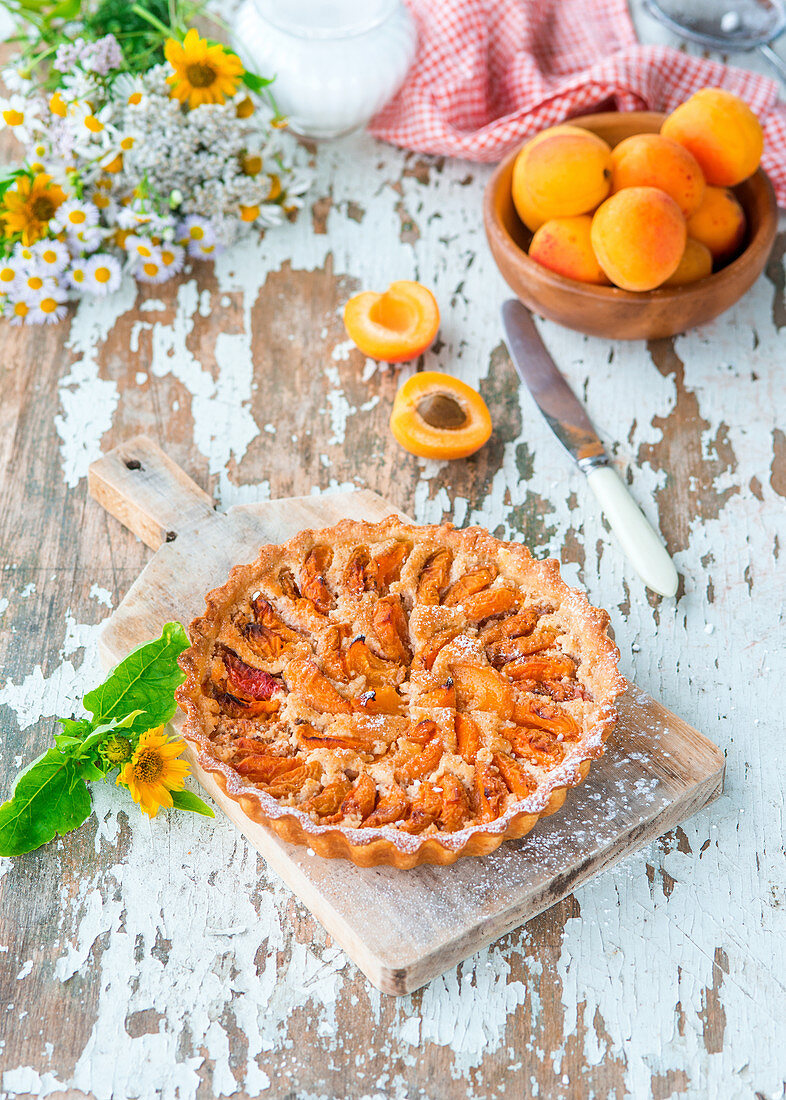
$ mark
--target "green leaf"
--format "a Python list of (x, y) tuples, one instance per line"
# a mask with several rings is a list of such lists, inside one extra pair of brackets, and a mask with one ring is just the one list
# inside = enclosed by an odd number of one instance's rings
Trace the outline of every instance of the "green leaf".
[(87, 719), (80, 719), (58, 718), (57, 720), (63, 728), (64, 734), (80, 741), (92, 730), (93, 724)]
[(241, 80), (251, 90), (255, 92), (259, 92), (273, 83), (276, 77), (266, 79), (248, 71), (244, 71)]
[(93, 728), (93, 724), (87, 719), (78, 719), (58, 718), (57, 721), (63, 726), (63, 732), (55, 735), (54, 740), (57, 747), (66, 754), (71, 754), (70, 751), (81, 745), (84, 739)]
[(12, 856), (31, 851), (50, 841), (57, 834), (63, 835), (79, 827), (91, 813), (91, 799), (86, 785), (80, 774), (80, 767), (77, 761), (64, 755), (56, 748), (50, 748), (20, 774), (11, 798), (0, 806), (0, 855)]
[(177, 663), (177, 656), (191, 644), (181, 623), (173, 622), (165, 625), (160, 638), (137, 647), (118, 665), (103, 683), (84, 697), (84, 706), (93, 716), (93, 723), (119, 719), (134, 711), (138, 712), (132, 723), (127, 727), (131, 733), (140, 733), (163, 725), (170, 720), (176, 709), (174, 690), (185, 678)]
[(179, 810), (187, 811), (203, 815), (209, 817), (215, 817), (214, 811), (200, 798), (195, 794), (189, 790), (173, 791), (170, 792), (172, 797), (174, 807)]
[(59, 734), (54, 737), (55, 744), (60, 751), (67, 755), (71, 754), (69, 751), (82, 745), (81, 739), (65, 734)]
[(24, 174), (22, 169), (12, 171), (6, 175), (0, 178), (0, 198), (2, 198), (15, 182), (18, 177)]
[(56, 4), (52, 10), (51, 18), (55, 18), (67, 20), (73, 20), (78, 16), (81, 5), (81, 0), (61, 0), (61, 2)]
[(79, 760), (79, 768), (80, 776), (86, 781), (98, 781), (104, 779), (111, 768), (109, 764), (105, 763), (100, 759), (93, 758)]

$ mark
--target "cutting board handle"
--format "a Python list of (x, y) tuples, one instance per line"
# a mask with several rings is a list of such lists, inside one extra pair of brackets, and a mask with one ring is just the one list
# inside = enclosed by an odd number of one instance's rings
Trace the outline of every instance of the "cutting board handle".
[(88, 488), (91, 495), (102, 507), (132, 531), (151, 549), (156, 550), (165, 542), (173, 541), (181, 530), (214, 513), (214, 502), (154, 441), (143, 435), (139, 435), (115, 447), (90, 465), (88, 473)]

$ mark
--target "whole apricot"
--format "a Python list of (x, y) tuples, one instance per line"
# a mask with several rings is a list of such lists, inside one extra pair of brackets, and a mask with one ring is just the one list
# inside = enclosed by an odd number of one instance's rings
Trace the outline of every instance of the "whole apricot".
[(607, 285), (609, 281), (599, 264), (591, 244), (591, 233), (592, 217), (586, 214), (573, 217), (552, 219), (542, 225), (534, 234), (529, 250), (530, 257), (545, 267), (565, 277), (588, 283)]
[(713, 265), (713, 257), (706, 245), (688, 236), (684, 252), (676, 271), (661, 285), (666, 287), (681, 286), (695, 282), (711, 274)]
[(579, 215), (594, 210), (609, 193), (611, 174), (610, 163), (611, 151), (607, 143), (589, 131), (577, 126), (561, 125), (542, 132), (525, 145), (519, 153), (514, 164), (512, 187), (513, 201), (520, 218), (533, 231), (549, 219)]
[(687, 148), (699, 163), (708, 184), (716, 186), (734, 186), (752, 174), (758, 167), (763, 149), (763, 133), (761, 125), (753, 112), (739, 97), (723, 89), (707, 88), (697, 92), (668, 116), (661, 127), (661, 133)]
[(630, 187), (611, 195), (597, 210), (592, 220), (591, 241), (600, 265), (613, 284), (627, 291), (644, 291), (656, 288), (674, 273), (684, 252), (687, 233), (685, 220), (676, 202), (662, 190), (650, 187)]
[(746, 222), (744, 210), (733, 193), (729, 189), (711, 186), (706, 188), (705, 196), (699, 208), (688, 221), (688, 235), (707, 246), (716, 264), (726, 263), (738, 250), (745, 236)]
[(684, 146), (659, 134), (637, 134), (623, 140), (612, 151), (611, 158), (612, 174), (612, 194), (626, 187), (647, 186), (660, 188), (673, 198), (687, 219), (699, 206), (705, 190), (705, 181), (701, 168), (693, 155)]

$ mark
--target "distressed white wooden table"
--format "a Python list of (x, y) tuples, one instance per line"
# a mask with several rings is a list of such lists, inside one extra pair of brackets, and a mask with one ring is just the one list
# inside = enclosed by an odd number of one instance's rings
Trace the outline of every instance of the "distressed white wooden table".
[[(372, 989), (226, 820), (128, 816), (112, 790), (95, 790), (97, 817), (80, 832), (24, 859), (0, 861), (0, 1096), (192, 1099), (219, 1096), (360, 1098), (611, 1097), (780, 1097), (784, 1090), (784, 953), (783, 780), (772, 758), (782, 739), (783, 628), (786, 467), (783, 402), (785, 234), (779, 238), (766, 276), (733, 311), (708, 327), (651, 346), (612, 344), (543, 325), (545, 340), (609, 440), (639, 499), (660, 524), (685, 581), (677, 602), (652, 599), (608, 539), (590, 495), (518, 385), (501, 341), (497, 307), (507, 294), (482, 237), (479, 202), (489, 169), (416, 157), (356, 136), (320, 149), (312, 201), (297, 224), (245, 245), (170, 287), (139, 291), (130, 283), (106, 302), (87, 303), (61, 328), (1, 331), (0, 455), (2, 459), (2, 794), (14, 769), (48, 743), (56, 714), (69, 713), (98, 672), (97, 628), (143, 567), (148, 553), (86, 497), (86, 466), (104, 449), (142, 430), (155, 436), (221, 505), (341, 487), (370, 486), (422, 521), (479, 522), (562, 558), (565, 573), (611, 612), (626, 674), (723, 746), (728, 758), (726, 794), (692, 821), (409, 998), (393, 1001)], [(440, 340), (421, 365), (455, 372), (483, 391), (496, 424), (492, 443), (474, 459), (451, 466), (419, 461), (398, 451), (385, 426), (398, 378), (366, 361), (344, 338), (339, 310), (350, 291), (417, 277), (435, 289), (445, 315)], [(666, 40), (643, 15), (638, 24), (644, 40)]]

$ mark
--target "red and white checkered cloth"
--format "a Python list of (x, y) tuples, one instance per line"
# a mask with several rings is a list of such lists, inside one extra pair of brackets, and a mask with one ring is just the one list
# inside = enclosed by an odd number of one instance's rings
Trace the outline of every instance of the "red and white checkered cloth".
[(529, 135), (565, 119), (598, 110), (671, 110), (702, 86), (723, 87), (743, 97), (761, 120), (766, 134), (763, 163), (774, 184), (780, 205), (786, 206), (786, 109), (777, 103), (778, 85), (770, 78), (663, 47), (638, 45), (625, 0), (406, 0), (418, 24), (419, 46), (416, 60), (397, 96), (373, 119), (370, 129), (375, 136), (412, 150), (485, 162), (497, 161)]

